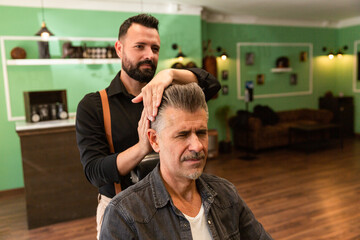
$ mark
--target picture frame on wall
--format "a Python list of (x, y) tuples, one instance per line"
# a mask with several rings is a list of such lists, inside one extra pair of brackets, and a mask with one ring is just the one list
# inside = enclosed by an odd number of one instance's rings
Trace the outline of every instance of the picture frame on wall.
[(302, 51), (301, 53), (300, 51), (300, 58), (299, 56), (300, 62), (306, 62), (308, 58), (308, 53), (306, 51)]
[(295, 74), (291, 74), (290, 77), (290, 85), (297, 85), (297, 74), (293, 73)]
[(221, 76), (222, 74), (222, 80), (227, 80), (228, 78), (228, 70), (223, 70)]
[(228, 95), (229, 91), (229, 89), (228, 85), (223, 85), (222, 88), (222, 94), (224, 95)]
[(249, 52), (245, 54), (245, 59), (246, 65), (254, 65), (254, 61), (255, 55), (253, 52)]
[(264, 74), (257, 74), (256, 81), (257, 85), (263, 85), (265, 81), (265, 77)]

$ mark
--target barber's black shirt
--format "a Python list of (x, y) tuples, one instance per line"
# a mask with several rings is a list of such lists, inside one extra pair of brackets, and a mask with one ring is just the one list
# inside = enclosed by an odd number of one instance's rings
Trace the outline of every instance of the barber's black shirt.
[[(104, 195), (111, 198), (115, 195), (114, 182), (121, 182), (122, 186), (126, 184), (129, 180), (129, 176), (121, 176), (117, 170), (116, 161), (118, 153), (122, 152), (136, 144), (139, 140), (138, 135), (137, 128), (143, 108), (143, 102), (135, 104), (130, 101), (135, 97), (128, 93), (120, 78), (120, 71), (106, 89), (108, 96), (109, 104), (111, 115), (111, 123), (112, 135), (115, 153), (111, 155), (105, 133), (101, 100), (99, 92), (87, 94), (80, 102), (77, 109), (76, 118), (76, 130), (77, 142), (80, 153), (81, 160), (87, 179), (95, 186), (99, 188), (99, 192)], [(207, 72), (201, 69), (194, 68), (189, 70), (197, 76), (199, 85), (203, 90), (207, 100), (211, 99), (220, 89), (220, 85), (216, 78)]]

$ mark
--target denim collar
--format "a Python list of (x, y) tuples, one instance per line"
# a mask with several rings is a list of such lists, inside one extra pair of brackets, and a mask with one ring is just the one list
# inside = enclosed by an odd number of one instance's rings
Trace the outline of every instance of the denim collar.
[[(153, 198), (155, 205), (156, 208), (161, 208), (167, 205), (169, 201), (173, 206), (170, 195), (167, 190), (165, 186), (162, 178), (160, 174), (160, 162), (152, 172), (149, 180)], [(203, 177), (204, 173), (196, 180), (196, 185), (197, 187), (203, 202), (207, 202), (209, 204), (213, 203), (214, 199), (214, 198), (217, 194), (214, 189), (213, 189), (204, 181)]]

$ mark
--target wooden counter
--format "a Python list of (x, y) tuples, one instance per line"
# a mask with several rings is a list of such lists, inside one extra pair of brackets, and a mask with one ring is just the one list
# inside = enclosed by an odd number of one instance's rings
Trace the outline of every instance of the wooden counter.
[(16, 130), (20, 138), (26, 198), (26, 204), (28, 224), (29, 229), (35, 228), (60, 222), (92, 216), (95, 216), (97, 203), (97, 189), (87, 181), (83, 171), (76, 142), (75, 129), (75, 123), (74, 119), (34, 123), (16, 122)]

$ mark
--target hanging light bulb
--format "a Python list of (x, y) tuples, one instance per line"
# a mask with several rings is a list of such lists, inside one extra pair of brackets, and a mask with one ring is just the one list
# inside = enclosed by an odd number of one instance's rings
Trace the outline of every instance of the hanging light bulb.
[(43, 41), (47, 41), (51, 35), (52, 36), (54, 35), (48, 30), (44, 21), (43, 20), (41, 28), (36, 34), (37, 36), (41, 36), (41, 37)]
[(180, 46), (179, 48), (179, 52), (176, 57), (177, 57), (180, 62), (181, 62), (185, 59), (183, 58), (186, 57), (182, 52)]
[(342, 58), (343, 57), (343, 53), (341, 49), (339, 49), (338, 53), (337, 51), (337, 56), (338, 58)]
[(348, 47), (346, 44), (342, 49), (341, 47), (337, 53), (337, 57), (340, 58), (342, 58), (344, 54), (344, 50), (345, 52), (348, 48)]
[(334, 54), (331, 50), (328, 55), (328, 56), (331, 61), (334, 57)]
[(217, 47), (217, 52), (222, 52), (220, 56), (221, 59), (225, 61), (228, 57), (228, 56), (225, 49), (221, 48), (222, 47)]
[(227, 56), (226, 52), (223, 52), (221, 56), (222, 61), (223, 60), (226, 60), (228, 56)]
[(54, 35), (47, 29), (45, 22), (44, 11), (43, 0), (41, 0), (42, 14), (42, 23), (41, 28), (35, 35), (37, 36), (41, 36), (43, 42), (44, 41), (48, 41), (49, 37)]
[(186, 56), (183, 53), (181, 49), (181, 47), (176, 44), (173, 44), (172, 47), (174, 50), (179, 49), (178, 54), (177, 53), (176, 57), (181, 63), (183, 61)]

